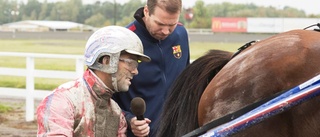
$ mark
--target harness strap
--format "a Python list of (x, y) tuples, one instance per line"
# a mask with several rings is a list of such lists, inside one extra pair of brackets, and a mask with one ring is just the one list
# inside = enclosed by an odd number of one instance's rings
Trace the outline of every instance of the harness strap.
[(250, 46), (254, 43), (260, 40), (254, 40), (252, 41), (251, 41), (245, 44), (239, 48), (238, 47), (238, 51), (234, 53), (232, 57), (231, 56), (231, 60), (233, 58), (241, 52)]
[(320, 31), (319, 29), (320, 27), (320, 23), (316, 23), (318, 24), (314, 24), (307, 27), (302, 30), (306, 30), (312, 27), (318, 26), (317, 27), (319, 28), (317, 29), (313, 29), (316, 31)]
[(231, 121), (232, 120), (237, 118), (254, 109), (263, 104), (273, 99), (286, 91), (282, 91), (266, 98), (242, 108), (232, 113), (228, 114), (213, 121), (188, 133), (187, 134), (182, 136), (183, 137), (191, 137), (198, 136), (205, 133), (207, 131), (213, 128), (223, 124)]

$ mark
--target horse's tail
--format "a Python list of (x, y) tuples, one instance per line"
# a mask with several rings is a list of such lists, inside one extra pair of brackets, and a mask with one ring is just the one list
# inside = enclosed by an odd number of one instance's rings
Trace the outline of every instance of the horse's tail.
[(210, 50), (207, 54), (199, 58), (189, 65), (179, 76), (175, 81), (171, 87), (171, 91), (164, 105), (160, 120), (159, 126), (157, 130), (157, 136), (160, 137), (166, 136), (175, 137), (181, 136), (199, 127), (198, 122), (197, 115), (198, 104), (201, 96), (204, 90), (208, 84), (211, 80), (231, 58), (232, 54), (231, 52), (216, 50)]

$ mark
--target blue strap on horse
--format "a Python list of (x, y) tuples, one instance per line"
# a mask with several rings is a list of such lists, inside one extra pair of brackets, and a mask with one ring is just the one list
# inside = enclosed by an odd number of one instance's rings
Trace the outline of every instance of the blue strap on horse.
[(206, 132), (211, 129), (218, 126), (231, 121), (232, 120), (237, 118), (256, 108), (278, 96), (287, 91), (281, 91), (283, 92), (279, 92), (271, 96), (254, 103), (247, 106), (239, 110), (232, 113), (226, 115), (205, 125), (201, 127), (197, 128), (199, 129), (194, 130), (183, 136), (181, 137), (193, 137), (198, 136), (205, 133)]
[(210, 130), (206, 133), (199, 137), (223, 137), (232, 135), (240, 131), (258, 123), (266, 119), (276, 115), (302, 103), (314, 98), (320, 95), (320, 74), (311, 79), (291, 89), (271, 100), (249, 112), (238, 118), (227, 123), (214, 128)]
[[(233, 134), (243, 129), (259, 122), (267, 118), (289, 109), (290, 108), (299, 104), (320, 94), (320, 75), (319, 75), (295, 87), (290, 90), (284, 91), (277, 93), (272, 96), (247, 106), (235, 112), (213, 121), (187, 134), (182, 137), (192, 137), (201, 135), (206, 136), (204, 132), (210, 131), (206, 134), (210, 134), (214, 133), (214, 136), (223, 136)], [(230, 128), (225, 128), (241, 120), (236, 121), (238, 118), (241, 119), (240, 117), (249, 117), (256, 114), (256, 111), (261, 110), (268, 109), (267, 107), (274, 105), (276, 107), (280, 107), (274, 104), (278, 103), (281, 105), (280, 109), (276, 109), (269, 112), (263, 116), (258, 117), (251, 121), (245, 122), (246, 124), (242, 126)], [(281, 101), (286, 100), (288, 100), (286, 105), (281, 104)], [(230, 123), (231, 119), (234, 123)], [(227, 123), (226, 126), (221, 125)], [(287, 99), (287, 98), (291, 97), (291, 99)], [(248, 114), (249, 111), (252, 114)], [(212, 129), (215, 130), (208, 131)], [(221, 133), (218, 132), (221, 131)]]

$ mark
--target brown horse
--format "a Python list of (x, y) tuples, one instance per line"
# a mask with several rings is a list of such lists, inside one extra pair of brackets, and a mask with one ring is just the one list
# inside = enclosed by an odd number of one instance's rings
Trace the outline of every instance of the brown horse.
[[(255, 43), (250, 46), (231, 59), (233, 53), (219, 50), (213, 50), (196, 60), (185, 69), (174, 83), (163, 109), (160, 120), (157, 136), (161, 137), (165, 136), (176, 137), (184, 135), (208, 123), (221, 117), (234, 112), (244, 107), (269, 97), (281, 91), (288, 90), (320, 74), (320, 32), (308, 30), (294, 30), (281, 33)], [(269, 137), (273, 136), (278, 137), (316, 137), (320, 136), (320, 97), (316, 97), (308, 101), (276, 115), (237, 133), (233, 136), (250, 137)]]

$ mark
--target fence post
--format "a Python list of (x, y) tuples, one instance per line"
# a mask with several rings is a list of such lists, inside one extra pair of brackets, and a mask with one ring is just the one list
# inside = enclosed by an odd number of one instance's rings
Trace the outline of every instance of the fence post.
[(35, 69), (34, 61), (34, 57), (30, 56), (27, 56), (26, 59), (26, 67), (27, 71), (26, 78), (26, 88), (27, 92), (26, 99), (26, 121), (33, 121), (34, 119), (34, 67)]

